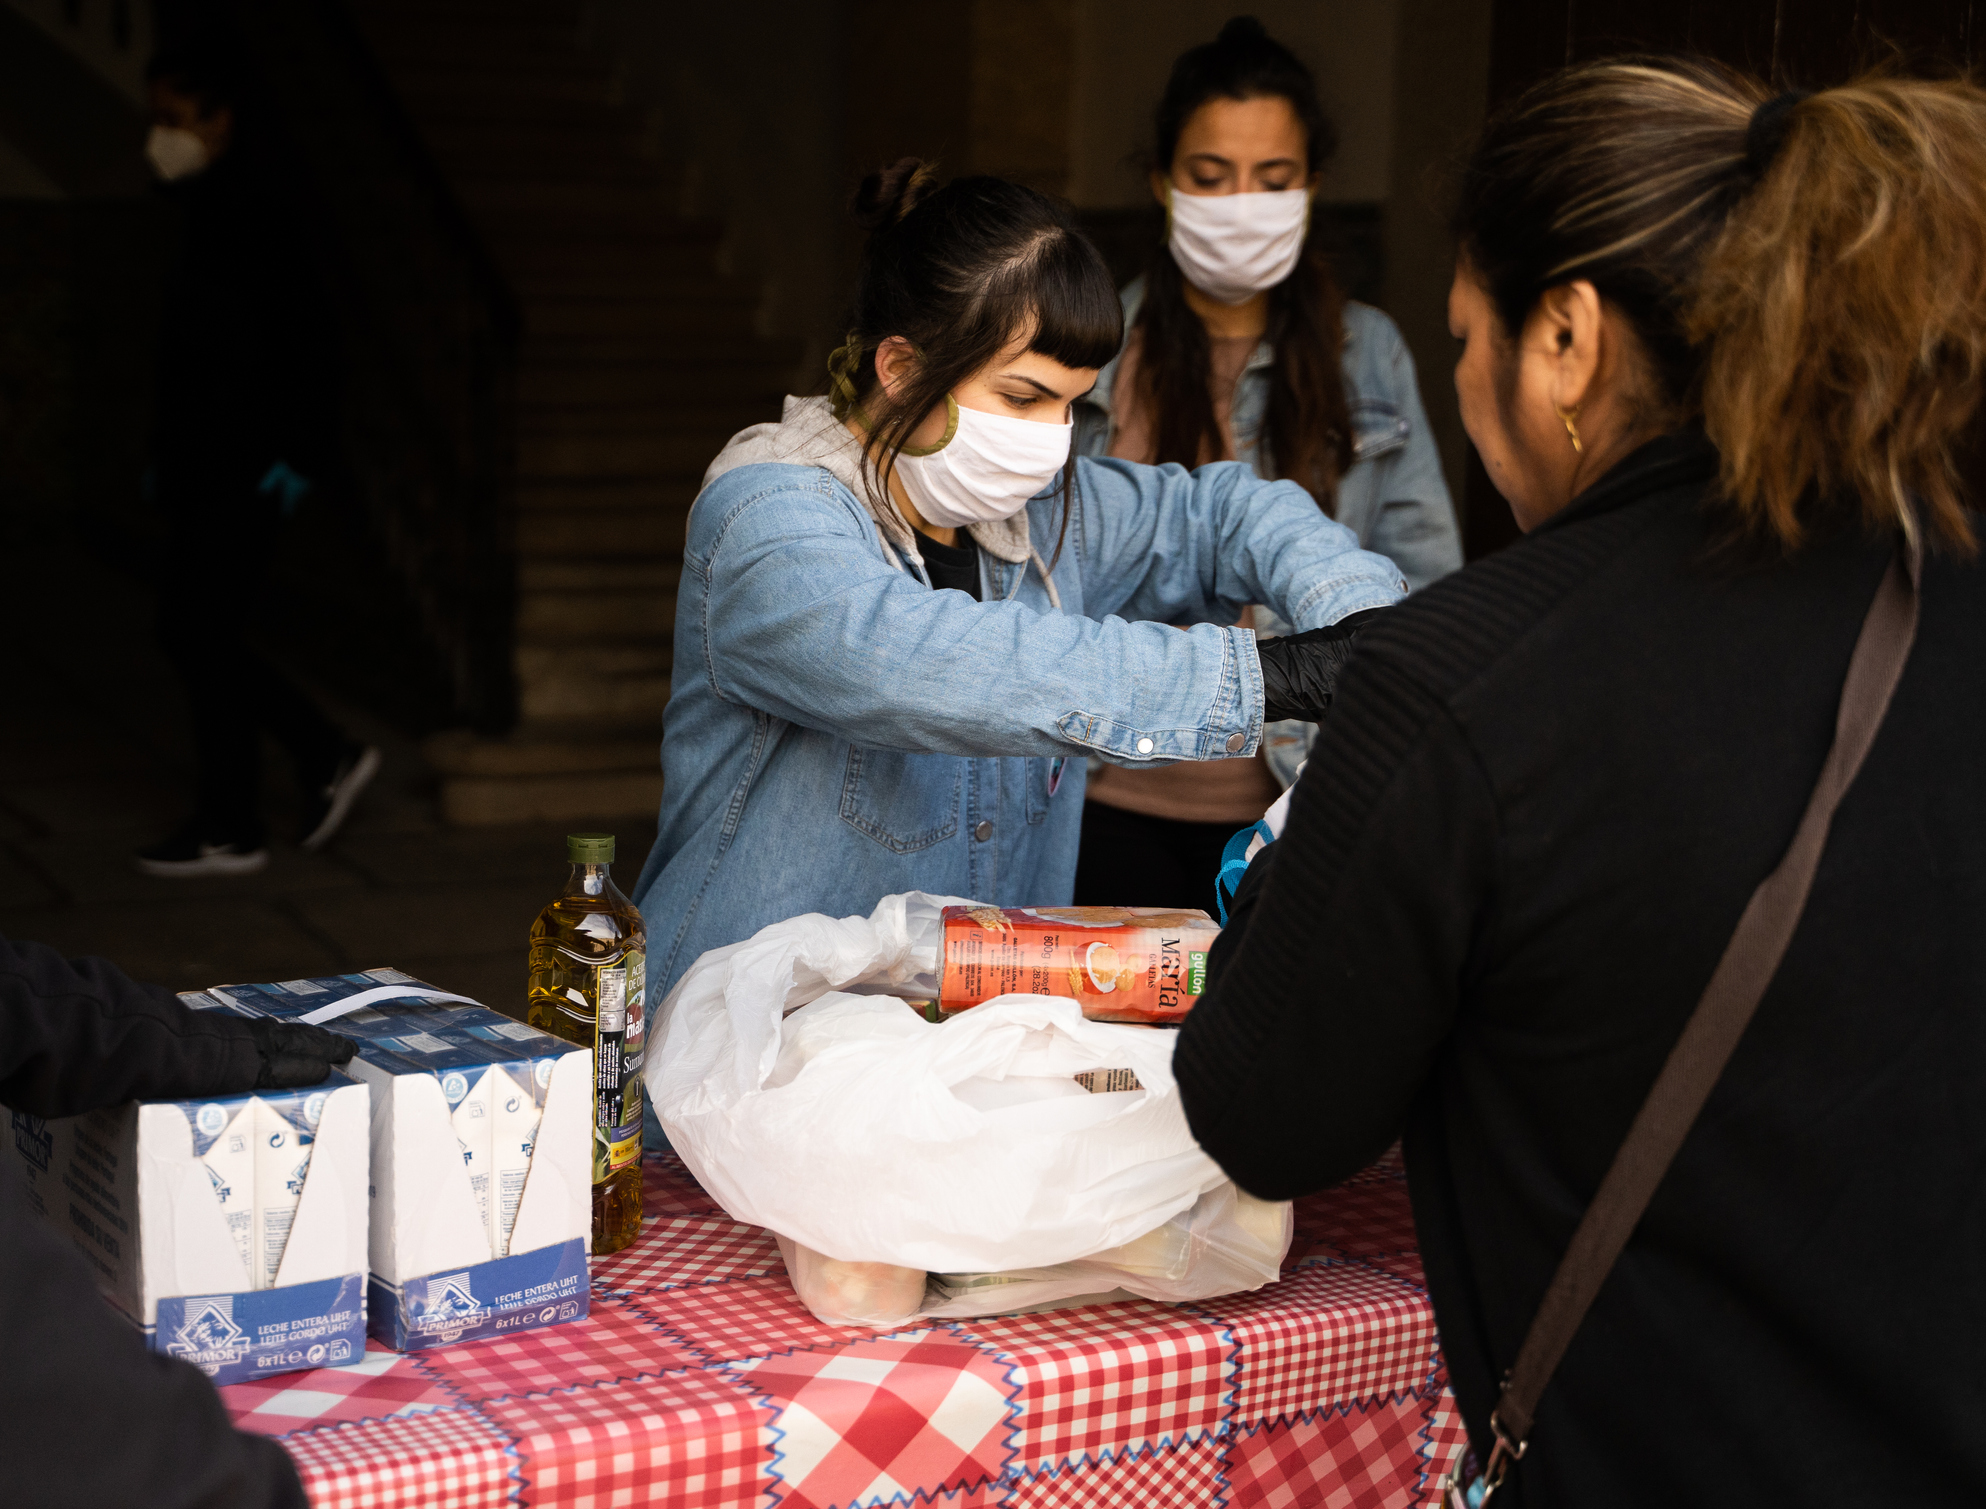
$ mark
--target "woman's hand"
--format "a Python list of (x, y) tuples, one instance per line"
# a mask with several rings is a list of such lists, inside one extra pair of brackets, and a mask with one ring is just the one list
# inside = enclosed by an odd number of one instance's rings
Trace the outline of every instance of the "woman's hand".
[(303, 1087), (320, 1083), (333, 1069), (348, 1064), (359, 1046), (353, 1040), (311, 1024), (256, 1017), (246, 1024), (262, 1061), (254, 1089), (279, 1089)]
[(1257, 647), (1263, 678), (1265, 723), (1286, 720), (1320, 721), (1332, 703), (1338, 681), (1351, 658), (1357, 634), (1384, 608), (1353, 613), (1333, 625), (1289, 636), (1259, 640)]

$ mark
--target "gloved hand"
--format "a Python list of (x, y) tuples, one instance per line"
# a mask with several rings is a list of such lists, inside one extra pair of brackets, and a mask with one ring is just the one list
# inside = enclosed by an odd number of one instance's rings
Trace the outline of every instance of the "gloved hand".
[(1319, 722), (1332, 703), (1339, 678), (1349, 662), (1357, 634), (1384, 608), (1353, 613), (1333, 625), (1289, 636), (1259, 640), (1257, 647), (1263, 678), (1265, 723), (1291, 719)]
[(333, 1068), (348, 1063), (358, 1049), (355, 1041), (318, 1026), (264, 1017), (249, 1018), (247, 1024), (263, 1061), (254, 1088), (259, 1090), (298, 1088), (320, 1083)]

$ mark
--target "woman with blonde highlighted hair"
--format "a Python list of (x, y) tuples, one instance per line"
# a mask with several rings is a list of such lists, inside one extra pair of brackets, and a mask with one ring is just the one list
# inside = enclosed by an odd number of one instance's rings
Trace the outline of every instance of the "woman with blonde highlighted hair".
[(1968, 82), (1873, 76), (1813, 94), (1782, 94), (1708, 61), (1624, 59), (1580, 65), (1538, 84), (1491, 119), (1462, 173), (1451, 311), (1463, 421), (1527, 537), (1417, 595), (1364, 634), (1312, 756), (1333, 778), (1299, 783), (1284, 832), (1249, 867), (1175, 1062), (1186, 1110), (1200, 1142), (1254, 1194), (1287, 1198), (1343, 1179), (1402, 1137), (1421, 1251), (1476, 1464), (1501, 1506), (1986, 1503), (1986, 1393), (1972, 1348), (1986, 1319), (1986, 618), (1986, 593), (1963, 471), (1986, 367), (1986, 93)]

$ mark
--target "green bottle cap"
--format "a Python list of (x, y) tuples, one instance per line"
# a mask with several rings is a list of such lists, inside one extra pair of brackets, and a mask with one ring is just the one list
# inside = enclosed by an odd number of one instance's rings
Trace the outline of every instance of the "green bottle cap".
[(568, 834), (568, 861), (575, 864), (611, 863), (615, 857), (615, 838), (613, 834), (595, 833)]

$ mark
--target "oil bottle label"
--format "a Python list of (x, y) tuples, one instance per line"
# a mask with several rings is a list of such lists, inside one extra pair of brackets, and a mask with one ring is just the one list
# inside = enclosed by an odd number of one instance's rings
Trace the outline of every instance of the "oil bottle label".
[(612, 967), (599, 969), (597, 983), (597, 1024), (595, 1041), (596, 1105), (592, 1178), (596, 1184), (640, 1160), (643, 1086), (641, 1078), (645, 1032), (645, 956), (631, 951)]

